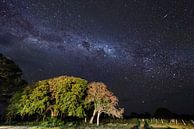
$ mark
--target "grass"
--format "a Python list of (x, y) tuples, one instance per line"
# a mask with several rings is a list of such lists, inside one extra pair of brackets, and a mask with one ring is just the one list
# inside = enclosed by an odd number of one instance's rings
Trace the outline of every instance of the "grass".
[[(142, 129), (145, 127), (145, 128), (146, 129), (194, 129), (194, 124), (190, 121), (185, 121), (186, 125), (180, 120), (177, 121), (177, 123), (173, 122), (174, 123), (170, 123), (169, 120), (153, 119), (125, 119), (121, 120), (109, 119), (103, 119), (105, 120), (101, 120), (101, 122), (100, 126), (96, 126), (96, 124), (90, 124), (82, 122), (72, 122), (64, 121), (66, 122), (56, 120), (52, 121), (36, 122), (32, 122), (18, 123), (15, 125), (11, 125), (14, 126), (21, 126), (21, 129), (22, 129), (22, 125), (24, 127), (28, 127), (31, 129), (63, 129), (61, 128), (70, 129), (128, 129), (132, 128), (137, 129)], [(147, 123), (146, 126), (146, 128), (145, 125), (145, 123)], [(0, 128), (1, 129), (1, 125)]]

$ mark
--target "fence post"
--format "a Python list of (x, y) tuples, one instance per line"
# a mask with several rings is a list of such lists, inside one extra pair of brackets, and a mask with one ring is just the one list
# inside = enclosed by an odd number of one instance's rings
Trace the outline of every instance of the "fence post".
[(186, 124), (182, 118), (182, 122), (186, 127)]
[(162, 125), (164, 123), (162, 117), (161, 120)]
[(191, 122), (194, 126), (194, 121), (192, 120), (191, 121)]

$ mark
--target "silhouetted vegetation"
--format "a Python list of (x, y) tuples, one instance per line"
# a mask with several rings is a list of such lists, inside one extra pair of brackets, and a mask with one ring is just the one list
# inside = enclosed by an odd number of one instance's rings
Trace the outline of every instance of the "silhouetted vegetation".
[[(0, 103), (1, 107), (6, 107), (8, 105), (9, 101), (9, 100), (15, 92), (23, 87), (28, 83), (22, 79), (22, 72), (20, 68), (10, 59), (9, 59), (1, 54), (0, 55)], [(0, 109), (0, 115), (2, 115), (4, 110), (4, 108), (2, 109)]]
[(177, 115), (169, 110), (165, 108), (159, 108), (155, 111), (154, 116), (156, 118), (164, 118), (168, 119), (172, 118), (176, 118)]
[(20, 68), (11, 60), (7, 58), (1, 54), (0, 55), (0, 86), (1, 84), (0, 91), (0, 101), (7, 101), (7, 97), (9, 98), (11, 95), (12, 97), (13, 91), (19, 90), (18, 89), (25, 85), (26, 83), (22, 78), (22, 72)]
[(119, 100), (108, 88), (104, 83), (100, 82), (94, 82), (88, 83), (88, 81), (84, 79), (77, 77), (65, 76), (55, 77), (50, 79), (39, 81), (29, 85), (22, 79), (22, 72), (16, 64), (12, 61), (4, 56), (0, 54), (0, 104), (9, 105), (6, 110), (6, 117), (1, 117), (1, 121), (6, 120), (8, 124), (17, 125), (17, 124), (46, 127), (71, 127), (76, 128), (80, 126), (84, 128), (86, 127), (93, 128), (97, 128), (91, 123), (96, 122), (99, 127), (99, 122), (101, 117), (101, 127), (114, 128), (116, 127), (121, 128), (127, 128), (141, 129), (139, 128), (149, 129), (160, 126), (166, 128), (171, 128), (171, 124), (175, 126), (175, 128), (181, 126), (186, 126), (193, 127), (194, 123), (192, 115), (178, 115), (172, 112), (165, 108), (158, 108), (153, 115), (147, 112), (139, 114), (133, 112), (129, 117), (130, 119), (113, 119), (106, 116), (111, 116), (114, 118), (123, 118), (124, 108), (119, 108), (118, 104)]

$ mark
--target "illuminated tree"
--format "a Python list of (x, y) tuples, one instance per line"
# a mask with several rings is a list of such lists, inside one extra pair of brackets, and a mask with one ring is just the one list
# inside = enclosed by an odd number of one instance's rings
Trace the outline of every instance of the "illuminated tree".
[(54, 116), (56, 116), (60, 111), (62, 114), (66, 114), (69, 116), (74, 116), (81, 117), (85, 116), (84, 107), (84, 99), (86, 92), (85, 93), (87, 86), (87, 81), (83, 79), (80, 78), (63, 76), (61, 77), (55, 78), (50, 80), (49, 83), (51, 95), (51, 102), (52, 102), (48, 109), (52, 110), (51, 111), (51, 115)]
[(97, 125), (99, 125), (99, 120), (101, 113), (105, 113), (106, 114), (114, 116), (112, 117), (122, 118), (122, 114), (124, 113), (124, 109), (118, 108), (118, 101), (117, 97), (113, 95), (113, 93), (108, 90), (106, 85), (104, 83), (98, 82), (93, 82), (88, 85), (88, 89), (87, 93), (86, 102), (94, 104), (93, 105), (94, 109), (93, 114), (90, 120), (90, 123), (93, 123), (93, 120), (97, 113)]
[(13, 117), (15, 115), (25, 116), (28, 115), (28, 116), (37, 114), (38, 115), (44, 116), (48, 114), (52, 117), (56, 117), (60, 115), (72, 116), (83, 117), (85, 116), (84, 105), (84, 99), (85, 93), (87, 86), (87, 81), (83, 79), (74, 77), (62, 76), (46, 80), (40, 81), (31, 86), (26, 87), (22, 92), (19, 92), (15, 94), (11, 100), (11, 104), (9, 105), (8, 110), (7, 116), (9, 117)]

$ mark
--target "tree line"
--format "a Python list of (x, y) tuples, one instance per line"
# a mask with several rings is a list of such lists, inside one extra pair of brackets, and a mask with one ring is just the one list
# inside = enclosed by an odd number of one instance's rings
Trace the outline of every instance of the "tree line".
[(81, 118), (87, 118), (88, 116), (87, 112), (91, 109), (93, 109), (93, 113), (90, 119), (90, 123), (93, 123), (94, 117), (96, 116), (97, 125), (99, 125), (100, 114), (104, 113), (114, 117), (121, 118), (123, 114), (124, 110), (118, 107), (118, 100), (116, 96), (110, 91), (104, 83), (100, 82), (93, 82), (89, 83), (84, 79), (77, 77), (65, 76), (57, 77), (45, 80), (39, 81), (31, 85), (26, 86), (25, 88), (20, 91), (16, 92), (11, 99), (10, 103), (7, 109), (7, 113), (6, 117), (10, 120), (16, 116), (22, 116), (20, 117), (29, 116), (36, 116), (43, 119), (46, 117), (56, 118), (68, 116), (76, 117)]
[[(90, 82), (90, 83), (86, 80), (78, 77), (68, 76), (63, 76), (55, 77), (50, 79), (39, 81), (29, 85), (22, 79), (22, 72), (16, 64), (12, 61), (4, 56), (0, 54), (0, 80), (1, 96), (2, 94), (0, 101), (4, 99), (9, 100), (10, 96), (11, 98), (9, 104), (6, 110), (6, 119), (9, 121), (17, 117), (21, 117), (21, 118), (34, 116), (38, 119), (43, 119), (47, 117), (53, 118), (57, 118), (61, 119), (67, 117), (71, 117), (84, 118), (86, 119), (90, 117), (89, 123), (93, 123), (95, 117), (96, 117), (97, 125), (99, 125), (99, 120), (102, 113), (107, 114), (114, 117), (121, 118), (123, 117), (124, 109), (118, 107), (118, 99), (108, 88), (104, 83), (100, 82)], [(21, 89), (16, 92), (17, 89)], [(92, 110), (92, 113), (89, 112)]]

